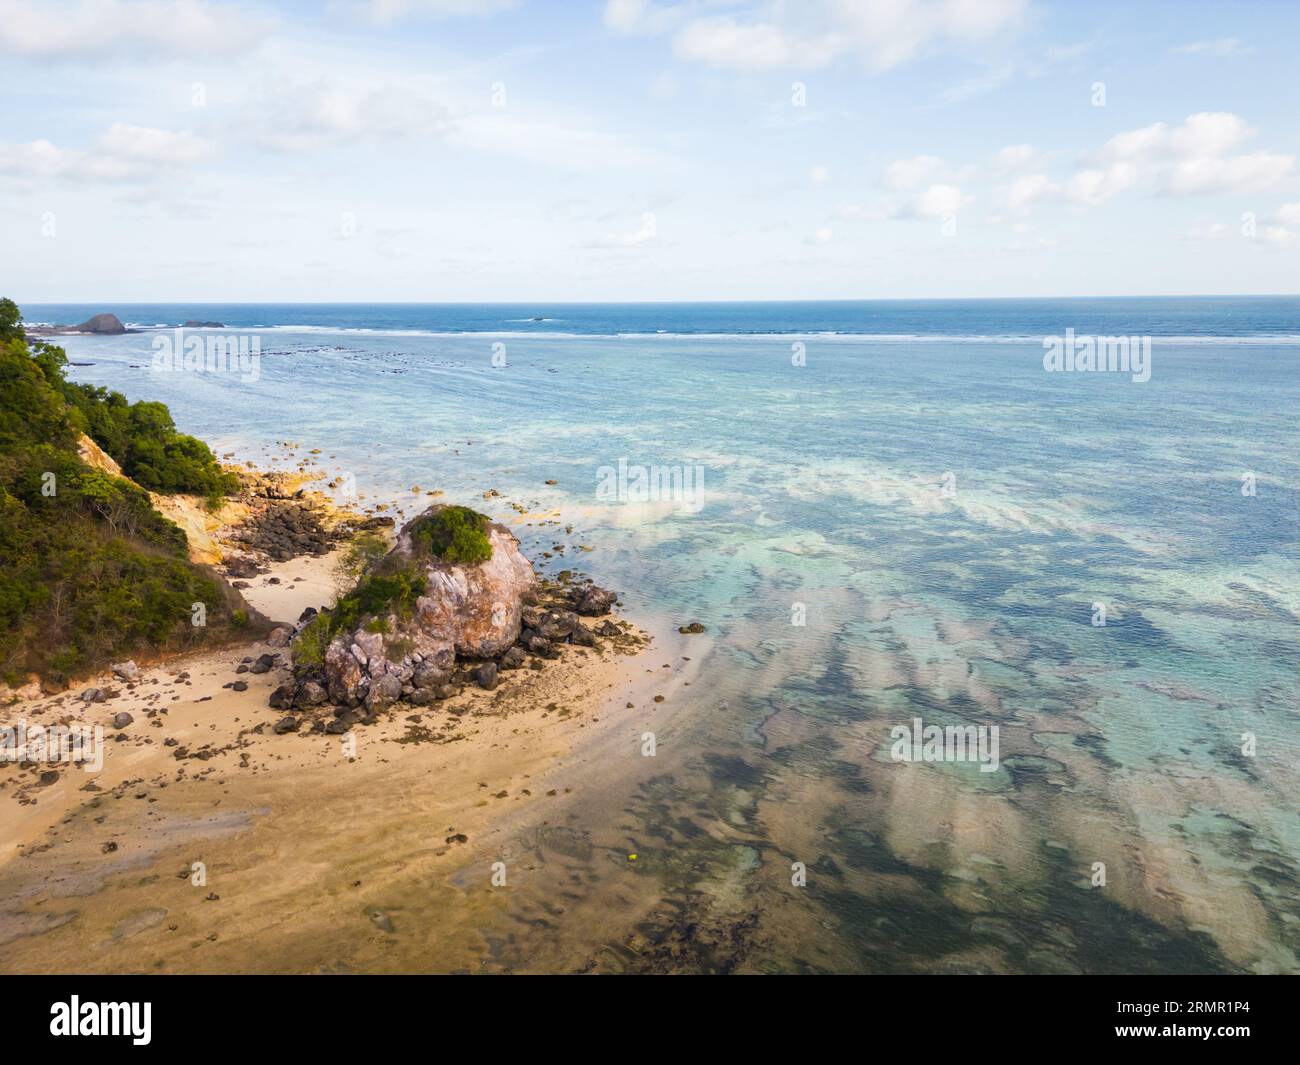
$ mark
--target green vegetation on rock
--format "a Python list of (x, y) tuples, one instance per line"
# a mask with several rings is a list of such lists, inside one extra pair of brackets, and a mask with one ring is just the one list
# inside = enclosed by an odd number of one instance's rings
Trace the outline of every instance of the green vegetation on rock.
[(361, 625), (370, 633), (389, 633), (389, 616), (409, 617), (427, 584), (418, 555), (428, 555), (447, 563), (476, 564), (492, 558), (492, 547), (487, 534), (490, 518), (466, 506), (444, 506), (413, 522), (410, 533), (418, 557), (413, 559), (387, 553), (383, 537), (361, 536), (347, 550), (335, 569), (341, 580), (354, 583), (352, 589), (341, 596), (333, 608), (322, 612), (304, 627), (293, 642), (294, 662), (301, 666), (321, 665), (331, 641), (338, 635), (352, 633)]
[(409, 616), (414, 609), (415, 602), (425, 589), (425, 579), (412, 567), (364, 576), (351, 591), (341, 596), (333, 608), (319, 613), (299, 634), (293, 644), (295, 662), (304, 665), (318, 665), (324, 661), (325, 652), (335, 636), (353, 632), (363, 621), (367, 621), (367, 631), (381, 632), (386, 630), (386, 615)]
[(414, 525), (411, 532), (413, 542), (419, 547), (444, 562), (458, 564), (475, 564), (488, 560), (493, 552), (487, 533), (490, 518), (467, 507), (454, 505), (445, 507)]

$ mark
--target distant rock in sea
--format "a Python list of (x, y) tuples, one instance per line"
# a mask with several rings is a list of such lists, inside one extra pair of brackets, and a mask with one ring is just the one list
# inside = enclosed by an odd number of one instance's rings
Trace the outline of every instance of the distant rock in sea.
[(74, 327), (79, 332), (106, 335), (119, 335), (128, 332), (122, 322), (113, 313), (101, 313), (93, 316), (86, 321)]
[(100, 335), (117, 335), (140, 332), (138, 329), (127, 329), (116, 315), (107, 312), (97, 314), (78, 325), (57, 324), (47, 325), (25, 325), (24, 330), (27, 335), (33, 337), (42, 337), (83, 334)]
[(191, 320), (187, 320), (182, 324), (182, 328), (225, 328), (223, 323), (212, 321)]

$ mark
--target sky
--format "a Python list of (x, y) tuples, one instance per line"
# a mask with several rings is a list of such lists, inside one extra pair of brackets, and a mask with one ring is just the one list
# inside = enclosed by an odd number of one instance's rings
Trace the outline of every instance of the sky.
[(1300, 11), (1292, 2), (1049, 2), (1045, 0), (663, 0), (336, 0), (320, 3), (129, 0), (0, 0), (0, 293), (22, 302), (576, 301), (820, 299), (1294, 293), (1300, 290), (1300, 81), (1294, 56)]

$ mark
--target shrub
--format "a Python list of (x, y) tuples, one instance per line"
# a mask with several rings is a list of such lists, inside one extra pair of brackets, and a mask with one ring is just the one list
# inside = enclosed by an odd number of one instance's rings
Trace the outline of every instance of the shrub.
[(349, 593), (340, 597), (332, 609), (321, 612), (307, 624), (294, 640), (293, 651), (295, 662), (302, 665), (318, 665), (323, 662), (325, 653), (335, 636), (352, 632), (364, 622), (367, 632), (388, 632), (387, 615), (409, 616), (413, 612), (416, 601), (425, 589), (425, 580), (414, 567), (364, 577)]
[(388, 549), (387, 542), (384, 537), (373, 533), (359, 533), (348, 544), (335, 564), (335, 577), (339, 588), (349, 588), (355, 586), (365, 574), (373, 570), (386, 554)]
[(411, 530), (413, 542), (437, 558), (449, 563), (474, 564), (488, 560), (493, 552), (487, 533), (489, 518), (465, 506), (447, 506), (431, 516), (423, 519)]
[(310, 666), (318, 666), (323, 664), (326, 652), (334, 634), (331, 630), (329, 615), (323, 612), (317, 615), (301, 629), (293, 641), (292, 652), (295, 663)]

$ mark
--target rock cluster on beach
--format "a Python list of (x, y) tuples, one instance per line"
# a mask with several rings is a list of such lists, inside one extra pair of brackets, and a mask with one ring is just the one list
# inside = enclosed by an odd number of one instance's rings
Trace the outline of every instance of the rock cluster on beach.
[[(608, 613), (617, 599), (614, 593), (592, 586), (542, 585), (513, 535), (502, 526), (491, 522), (485, 528), (492, 550), (490, 559), (472, 564), (448, 562), (421, 552), (411, 533), (420, 520), (444, 508), (435, 506), (403, 527), (386, 561), (388, 565), (415, 565), (425, 584), (411, 611), (364, 617), (356, 626), (331, 638), (321, 664), (296, 668), (294, 677), (271, 694), (270, 706), (300, 714), (334, 707), (334, 719), (315, 723), (320, 731), (341, 732), (402, 701), (417, 708), (452, 696), (469, 683), (491, 691), (501, 682), (501, 673), (557, 657), (561, 645), (598, 646), (598, 636), (622, 636), (622, 629), (609, 620), (594, 632), (581, 619)], [(294, 628), (272, 636), (291, 644), (317, 617), (309, 608)], [(290, 715), (273, 726), (276, 732), (298, 731), (301, 721)]]
[(327, 553), (342, 538), (338, 531), (327, 528), (313, 508), (305, 504), (286, 503), (267, 507), (231, 533), (230, 539), (249, 549), (263, 553), (273, 561), (281, 562), (306, 554), (319, 556)]
[(228, 542), (243, 549), (244, 555), (230, 555), (225, 559), (226, 575), (232, 578), (249, 578), (262, 572), (264, 561), (282, 562), (305, 555), (321, 556), (359, 532), (392, 528), (394, 521), (390, 516), (366, 516), (331, 511), (301, 485), (301, 479), (285, 473), (241, 470), (241, 502), (249, 506), (251, 513), (241, 524), (228, 533)]

